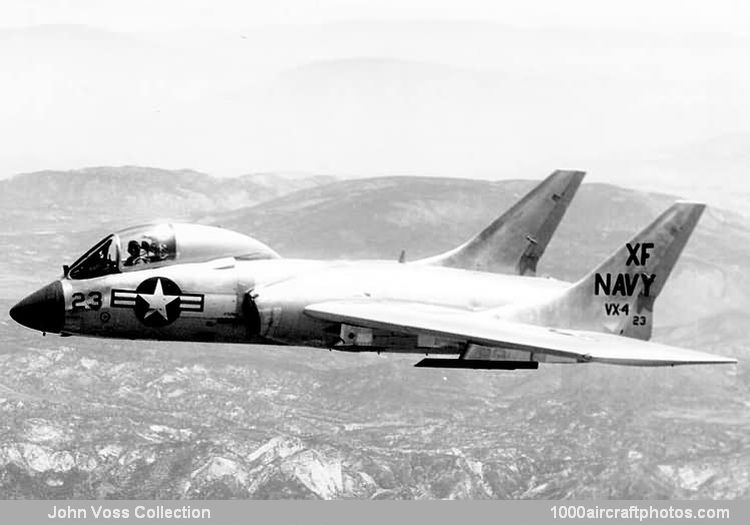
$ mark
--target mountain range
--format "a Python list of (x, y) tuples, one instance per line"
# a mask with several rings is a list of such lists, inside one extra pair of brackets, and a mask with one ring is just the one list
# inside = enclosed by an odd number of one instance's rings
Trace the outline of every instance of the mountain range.
[(65, 171), (50, 170), (23, 174), (0, 181), (0, 206), (4, 212), (0, 232), (78, 230), (91, 228), (94, 224), (106, 227), (145, 222), (160, 218), (175, 220), (188, 220), (198, 213), (216, 209), (229, 210), (251, 206), (299, 190), (333, 181), (334, 177), (325, 175), (298, 177), (293, 174), (258, 173), (229, 178), (219, 178), (191, 170), (171, 170), (134, 166), (94, 167)]

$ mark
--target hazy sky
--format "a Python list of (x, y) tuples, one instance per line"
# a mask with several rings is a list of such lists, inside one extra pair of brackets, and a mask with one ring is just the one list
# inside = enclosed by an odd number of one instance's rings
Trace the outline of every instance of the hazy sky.
[(26, 171), (129, 164), (196, 169), (219, 175), (266, 171), (331, 173), (341, 175), (417, 174), (471, 177), (540, 177), (558, 167), (585, 169), (601, 179), (635, 184), (669, 179), (664, 188), (714, 184), (721, 190), (748, 179), (750, 140), (750, 2), (741, 1), (633, 1), (617, 3), (590, 0), (486, 1), (270, 1), (126, 0), (30, 1), (4, 0), (0, 5), (0, 178)]
[(354, 19), (449, 19), (492, 20), (510, 24), (579, 27), (646, 29), (652, 31), (728, 31), (746, 34), (750, 31), (750, 4), (742, 0), (683, 0), (679, 1), (635, 0), (615, 3), (598, 0), (501, 0), (378, 0), (282, 0), (255, 2), (244, 0), (123, 0), (115, 1), (93, 0), (4, 0), (1, 9), (0, 25), (19, 26), (43, 24), (86, 24), (124, 31), (159, 30), (191, 27), (233, 29), (259, 24), (316, 23)]

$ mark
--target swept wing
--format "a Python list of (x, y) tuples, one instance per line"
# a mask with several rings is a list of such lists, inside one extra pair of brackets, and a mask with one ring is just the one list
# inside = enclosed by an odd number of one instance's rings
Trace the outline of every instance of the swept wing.
[(694, 364), (727, 364), (736, 363), (735, 359), (616, 335), (582, 330), (546, 328), (539, 326), (499, 319), (484, 312), (471, 312), (414, 303), (364, 301), (336, 301), (310, 305), (304, 309), (307, 314), (320, 320), (357, 326), (378, 330), (392, 331), (415, 335), (422, 334), (436, 336), (458, 342), (528, 352), (530, 361), (545, 361), (547, 356), (571, 359), (577, 362), (593, 362), (635, 366), (664, 366)]

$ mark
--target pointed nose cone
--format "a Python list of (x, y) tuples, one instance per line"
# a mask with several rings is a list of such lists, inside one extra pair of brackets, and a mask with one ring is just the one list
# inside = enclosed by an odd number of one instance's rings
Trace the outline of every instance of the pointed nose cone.
[(45, 332), (59, 333), (63, 329), (64, 319), (64, 295), (60, 281), (55, 281), (24, 298), (10, 310), (10, 316), (17, 322), (29, 328)]

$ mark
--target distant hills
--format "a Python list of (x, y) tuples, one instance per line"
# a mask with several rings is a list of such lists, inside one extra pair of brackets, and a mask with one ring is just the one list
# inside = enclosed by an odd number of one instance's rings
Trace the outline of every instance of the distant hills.
[(590, 170), (592, 180), (609, 182), (646, 191), (662, 191), (701, 201), (734, 211), (750, 219), (750, 137), (750, 133), (724, 133), (711, 139), (690, 142), (679, 146), (656, 149), (649, 152), (614, 157), (608, 156), (586, 163)]
[(95, 167), (66, 171), (49, 170), (18, 175), (0, 182), (0, 206), (3, 216), (0, 232), (90, 229), (94, 227), (135, 224), (161, 218), (176, 220), (188, 220), (200, 212), (241, 208), (269, 200), (294, 191), (333, 181), (334, 177), (322, 175), (301, 177), (271, 173), (250, 174), (232, 178), (218, 178), (192, 170), (172, 170), (133, 166), (116, 167)]

